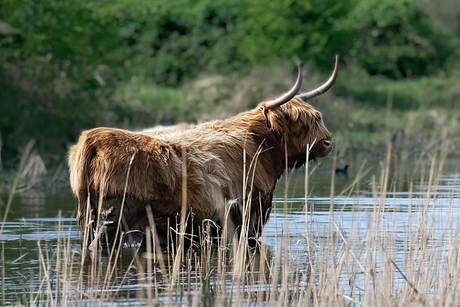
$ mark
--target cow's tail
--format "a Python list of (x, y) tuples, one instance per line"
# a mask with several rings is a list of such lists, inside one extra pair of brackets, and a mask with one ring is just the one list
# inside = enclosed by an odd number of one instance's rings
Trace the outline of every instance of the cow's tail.
[(84, 131), (80, 137), (78, 142), (69, 149), (68, 163), (70, 175), (70, 182), (72, 191), (78, 200), (78, 207), (77, 218), (82, 234), (86, 233), (85, 229), (88, 225), (89, 219), (91, 219), (92, 214), (87, 213), (91, 213), (90, 202), (89, 202), (92, 184), (92, 172), (90, 168), (91, 163), (96, 154), (96, 147), (93, 134), (88, 131)]

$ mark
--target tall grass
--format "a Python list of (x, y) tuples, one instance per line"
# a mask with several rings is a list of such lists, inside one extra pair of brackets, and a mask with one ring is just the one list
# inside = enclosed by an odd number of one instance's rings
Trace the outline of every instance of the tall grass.
[[(7, 295), (7, 289), (2, 286), (2, 305), (51, 306), (103, 306), (112, 304), (131, 306), (248, 306), (253, 304), (269, 306), (351, 306), (447, 306), (460, 304), (459, 290), (460, 266), (458, 248), (460, 244), (460, 225), (457, 218), (454, 198), (441, 199), (447, 211), (442, 225), (431, 216), (436, 206), (438, 181), (444, 169), (445, 151), (431, 156), (427, 172), (421, 172), (416, 181), (423, 187), (423, 193), (414, 193), (414, 182), (410, 183), (407, 220), (396, 218), (397, 210), (388, 205), (395, 196), (391, 173), (394, 157), (390, 143), (385, 158), (381, 163), (378, 173), (368, 183), (362, 180), (366, 167), (362, 167), (344, 191), (337, 193), (331, 184), (329, 219), (327, 223), (315, 222), (314, 205), (305, 201), (305, 223), (302, 238), (293, 243), (289, 219), (279, 219), (280, 231), (276, 236), (274, 247), (261, 243), (257, 249), (248, 248), (246, 241), (226, 237), (224, 228), (216, 246), (206, 228), (200, 235), (200, 248), (185, 250), (181, 247), (185, 237), (186, 215), (182, 214), (179, 232), (170, 234), (178, 237), (179, 246), (170, 246), (165, 253), (158, 244), (151, 212), (149, 216), (152, 227), (147, 232), (147, 245), (145, 249), (134, 248), (114, 251), (105, 256), (96, 243), (91, 253), (86, 250), (87, 242), (82, 243), (83, 249), (76, 248), (68, 228), (59, 223), (56, 227), (60, 233), (52, 249), (47, 242), (38, 242), (38, 261), (40, 269), (35, 284), (16, 300)], [(365, 208), (358, 206), (351, 211), (351, 227), (346, 226), (339, 213), (344, 209), (336, 202), (335, 195), (351, 195), (364, 187), (371, 192), (371, 204)], [(2, 246), (2, 285), (9, 276)], [(309, 169), (307, 164), (305, 193), (308, 197)], [(286, 189), (283, 211), (288, 212), (288, 194)], [(3, 221), (5, 221), (11, 204), (9, 199)], [(286, 186), (290, 185), (290, 173), (285, 175)], [(297, 252), (301, 243), (303, 252)], [(183, 174), (186, 185), (186, 169)], [(0, 230), (3, 235), (3, 223)]]

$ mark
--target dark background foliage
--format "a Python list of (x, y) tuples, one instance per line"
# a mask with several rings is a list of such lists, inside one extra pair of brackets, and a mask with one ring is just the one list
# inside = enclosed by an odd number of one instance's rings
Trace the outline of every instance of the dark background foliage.
[[(252, 95), (242, 80), (261, 67), (289, 67), (287, 75), (277, 76), (273, 72), (273, 79), (290, 77), (297, 61), (308, 62), (311, 69), (325, 75), (330, 71), (334, 54), (340, 53), (343, 73), (334, 91), (337, 96), (361, 106), (371, 102), (383, 109), (390, 91), (394, 96), (393, 108), (404, 110), (428, 107), (434, 105), (455, 109), (459, 101), (460, 10), (454, 1), (376, 0), (311, 0), (307, 1), (189, 0), (160, 1), (108, 0), (97, 1), (57, 0), (39, 1), (3, 0), (0, 11), (0, 130), (2, 141), (1, 159), (6, 167), (15, 165), (22, 147), (31, 139), (35, 140), (37, 149), (51, 164), (62, 160), (69, 145), (75, 141), (82, 129), (103, 125), (133, 128), (205, 118), (213, 107), (208, 100), (214, 96), (219, 101), (226, 97), (237, 97), (242, 90), (249, 101), (237, 101), (243, 110), (266, 97)], [(196, 98), (202, 87), (211, 88), (217, 84), (219, 95), (208, 92)], [(349, 123), (332, 125), (334, 129), (350, 128)], [(199, 80), (205, 80), (205, 85), (197, 85)], [(233, 89), (226, 93), (224, 87)]]

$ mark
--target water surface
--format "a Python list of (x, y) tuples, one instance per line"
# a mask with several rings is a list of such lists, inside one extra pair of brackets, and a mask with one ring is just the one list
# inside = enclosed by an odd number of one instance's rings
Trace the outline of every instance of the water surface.
[[(364, 167), (365, 175), (355, 183), (360, 168), (351, 166), (348, 177), (334, 176), (330, 164), (319, 167), (308, 178), (308, 192), (305, 191), (305, 170), (299, 170), (282, 178), (277, 187), (273, 210), (269, 221), (265, 228), (262, 240), (267, 246), (272, 257), (288, 258), (297, 271), (308, 270), (308, 262), (312, 253), (319, 253), (327, 245), (334, 257), (340, 258), (346, 251), (356, 250), (356, 267), (367, 261), (366, 243), (371, 236), (380, 236), (391, 241), (385, 251), (397, 266), (408, 271), (413, 270), (407, 262), (407, 250), (411, 248), (413, 240), (418, 237), (421, 224), (427, 224), (430, 232), (426, 243), (438, 257), (448, 256), (459, 233), (460, 191), (460, 172), (455, 159), (447, 159), (440, 179), (431, 183), (429, 173), (430, 165), (428, 160), (423, 166), (418, 165), (404, 170), (392, 170), (388, 179), (388, 184), (385, 195), (380, 192), (384, 183), (379, 163), (374, 163), (372, 167)], [(18, 194), (14, 199), (0, 238), (4, 270), (3, 283), (7, 301), (16, 301), (25, 293), (45, 291), (38, 286), (41, 267), (48, 261), (56, 261), (55, 251), (58, 240), (65, 240), (73, 254), (78, 255), (81, 251), (79, 231), (75, 221), (76, 211), (76, 202), (72, 195), (43, 195), (39, 197)], [(345, 270), (340, 275), (340, 289), (354, 297), (360, 297), (350, 282), (362, 289), (366, 288), (366, 280), (368, 273), (355, 267), (352, 275)], [(147, 286), (138, 281), (131, 282), (124, 279), (113, 289), (114, 293), (123, 293), (121, 304), (126, 298), (129, 306), (136, 302), (127, 298), (135, 297), (136, 291)], [(288, 254), (279, 253), (280, 248), (289, 250)], [(320, 268), (322, 259), (316, 259)], [(400, 275), (401, 284), (403, 288), (404, 280)], [(385, 262), (384, 257), (376, 262)], [(309, 196), (305, 202), (305, 193)]]

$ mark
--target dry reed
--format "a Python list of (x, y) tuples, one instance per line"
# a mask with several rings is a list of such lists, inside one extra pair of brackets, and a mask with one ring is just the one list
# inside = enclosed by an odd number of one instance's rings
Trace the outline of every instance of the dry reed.
[[(201, 237), (199, 249), (183, 250), (183, 245), (187, 220), (186, 214), (182, 214), (179, 223), (179, 232), (170, 234), (177, 237), (178, 245), (170, 246), (166, 252), (160, 249), (151, 212), (148, 213), (151, 226), (146, 232), (147, 242), (145, 249), (135, 248), (114, 250), (105, 256), (96, 243), (91, 254), (86, 248), (85, 236), (81, 251), (73, 247), (69, 228), (60, 223), (56, 227), (61, 233), (52, 248), (45, 242), (38, 241), (39, 271), (36, 284), (17, 300), (6, 300), (7, 290), (2, 286), (2, 305), (53, 306), (100, 306), (104, 305), (151, 306), (248, 306), (253, 304), (269, 306), (347, 306), (351, 305), (372, 306), (435, 306), (458, 305), (460, 301), (458, 287), (460, 272), (458, 247), (460, 243), (460, 228), (455, 213), (457, 203), (453, 197), (438, 196), (436, 190), (446, 157), (445, 151), (432, 157), (427, 172), (422, 172), (418, 181), (424, 186), (422, 194), (413, 193), (414, 185), (411, 181), (405, 222), (396, 217), (396, 210), (390, 206), (394, 184), (391, 180), (392, 148), (389, 144), (385, 159), (381, 164), (379, 171), (369, 182), (362, 182), (366, 169), (364, 163), (348, 187), (339, 193), (335, 191), (333, 171), (328, 222), (321, 224), (314, 220), (314, 204), (305, 201), (305, 222), (302, 236), (303, 252), (292, 252), (295, 247), (290, 233), (291, 229), (287, 219), (276, 220), (281, 226), (273, 247), (262, 243), (255, 249), (248, 248), (244, 226), (241, 234), (242, 240), (227, 238), (225, 225), (216, 247), (207, 228), (197, 235)], [(337, 195), (351, 195), (367, 184), (372, 196), (368, 208), (357, 207), (352, 209), (348, 228), (339, 215), (342, 209), (335, 199)], [(438, 198), (447, 212), (441, 228), (433, 216)], [(287, 187), (290, 183), (291, 174), (287, 173), (284, 179), (286, 184), (284, 212), (289, 212)], [(6, 278), (4, 251), (2, 246), (2, 285)], [(308, 196), (309, 170), (307, 165), (305, 176), (305, 196)], [(250, 171), (244, 174), (245, 187), (250, 188)], [(3, 220), (5, 222), (11, 200), (9, 200)], [(185, 185), (187, 170), (183, 169), (183, 176)], [(246, 211), (243, 226), (248, 222)], [(0, 235), (4, 232), (2, 223)], [(187, 197), (185, 188), (183, 198)]]

